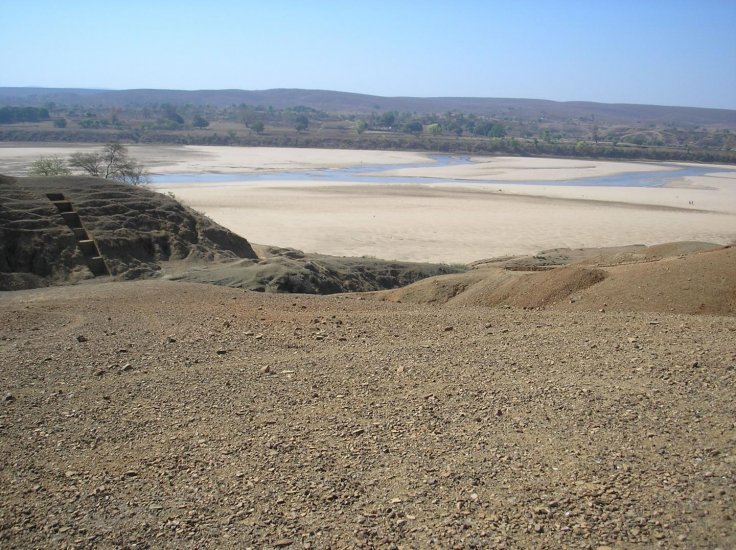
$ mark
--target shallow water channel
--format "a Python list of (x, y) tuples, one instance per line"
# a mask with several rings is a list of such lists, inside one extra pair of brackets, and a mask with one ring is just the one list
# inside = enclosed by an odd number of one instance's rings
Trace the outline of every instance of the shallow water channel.
[(150, 179), (155, 186), (176, 183), (236, 183), (280, 181), (348, 182), (374, 184), (412, 184), (435, 183), (481, 184), (485, 185), (504, 184), (557, 186), (626, 187), (662, 187), (679, 178), (690, 176), (700, 176), (711, 173), (734, 172), (732, 170), (711, 166), (684, 166), (666, 163), (658, 163), (671, 169), (664, 171), (646, 171), (558, 180), (532, 180), (512, 181), (500, 179), (461, 179), (406, 176), (380, 175), (380, 173), (400, 169), (438, 167), (474, 164), (470, 157), (462, 155), (436, 154), (429, 156), (431, 162), (394, 164), (362, 164), (346, 168), (333, 168), (261, 173), (188, 173), (152, 175)]

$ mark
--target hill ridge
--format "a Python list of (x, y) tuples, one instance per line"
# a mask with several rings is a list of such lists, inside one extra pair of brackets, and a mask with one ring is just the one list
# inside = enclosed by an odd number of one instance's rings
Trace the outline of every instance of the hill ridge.
[(593, 117), (606, 123), (660, 122), (731, 127), (736, 125), (736, 110), (717, 108), (581, 101), (560, 101), (532, 98), (516, 98), (445, 96), (423, 97), (401, 96), (385, 96), (329, 90), (290, 88), (278, 88), (262, 90), (220, 89), (184, 90), (145, 88), (122, 90), (109, 90), (74, 88), (0, 87), (0, 105), (41, 104), (51, 101), (62, 103), (79, 102), (104, 106), (139, 105), (158, 103), (209, 105), (220, 107), (236, 104), (269, 105), (278, 108), (304, 106), (329, 112), (344, 113), (367, 113), (379, 111), (399, 111), (423, 114), (456, 111), (468, 114), (494, 114), (500, 116), (515, 114), (524, 109), (528, 116)]

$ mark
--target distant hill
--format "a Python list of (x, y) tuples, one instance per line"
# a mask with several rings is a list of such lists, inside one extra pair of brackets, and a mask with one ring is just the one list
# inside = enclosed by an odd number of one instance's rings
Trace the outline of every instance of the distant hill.
[(0, 87), (0, 105), (41, 105), (51, 102), (68, 105), (95, 106), (138, 106), (166, 103), (174, 105), (208, 105), (219, 107), (240, 104), (270, 106), (281, 109), (300, 105), (331, 113), (363, 113), (393, 111), (423, 113), (443, 113), (451, 111), (500, 117), (509, 116), (522, 119), (567, 118), (591, 118), (605, 124), (639, 124), (646, 123), (736, 128), (736, 110), (629, 104), (613, 104), (589, 102), (562, 102), (534, 99), (451, 97), (422, 98), (418, 97), (386, 97), (362, 94), (322, 90), (278, 89), (257, 91), (239, 90), (199, 90), (195, 91), (143, 89), (131, 90), (103, 90), (64, 88)]

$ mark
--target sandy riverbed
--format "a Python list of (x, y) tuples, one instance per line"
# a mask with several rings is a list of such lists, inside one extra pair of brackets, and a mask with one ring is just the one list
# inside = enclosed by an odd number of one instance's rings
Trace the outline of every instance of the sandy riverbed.
[[(409, 164), (427, 162), (427, 157), (421, 153), (384, 151), (363, 151), (334, 149), (307, 149), (255, 147), (194, 146), (159, 145), (132, 145), (128, 147), (130, 155), (155, 174), (188, 173), (208, 172), (213, 173), (249, 173), (308, 170), (382, 164)], [(29, 164), (41, 156), (58, 156), (66, 158), (73, 152), (99, 150), (101, 146), (82, 144), (59, 145), (13, 144), (0, 144), (0, 173), (8, 175), (24, 175)]]
[[(423, 261), (466, 262), (499, 255), (531, 253), (547, 248), (612, 246), (637, 243), (650, 244), (681, 240), (701, 240), (726, 244), (736, 241), (736, 171), (681, 178), (662, 188), (563, 186), (554, 181), (639, 171), (671, 170), (671, 166), (646, 163), (527, 158), (485, 157), (470, 165), (399, 169), (397, 174), (438, 177), (447, 180), (431, 184), (358, 184), (349, 181), (317, 182), (304, 180), (213, 183), (172, 183), (154, 186), (156, 190), (173, 193), (181, 200), (253, 242), (299, 248), (309, 252)], [(133, 146), (130, 153), (157, 173), (290, 171), (377, 164), (411, 164), (428, 160), (420, 153), (371, 151), (185, 146)], [(41, 154), (65, 154), (80, 147), (46, 148), (0, 147), (0, 171), (19, 173), (19, 165)], [(462, 179), (486, 177), (507, 182), (489, 185), (470, 184)], [(513, 182), (529, 180), (550, 181), (549, 185), (525, 185)]]
[(472, 156), (472, 164), (448, 166), (400, 168), (380, 173), (385, 176), (428, 177), (458, 180), (549, 181), (569, 180), (592, 177), (607, 176), (632, 172), (652, 172), (672, 170), (673, 168), (661, 164), (572, 159)]

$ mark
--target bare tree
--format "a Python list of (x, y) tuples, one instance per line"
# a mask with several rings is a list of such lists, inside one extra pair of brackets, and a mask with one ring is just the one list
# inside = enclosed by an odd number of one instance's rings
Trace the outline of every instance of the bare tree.
[(124, 145), (117, 143), (108, 143), (100, 152), (80, 153), (72, 154), (69, 161), (70, 166), (77, 168), (92, 176), (104, 178), (135, 185), (148, 183), (148, 175), (145, 169), (134, 159), (129, 158), (127, 149)]
[(42, 156), (31, 163), (28, 173), (31, 176), (59, 176), (70, 175), (71, 171), (67, 166), (65, 160), (57, 156)]

